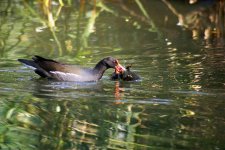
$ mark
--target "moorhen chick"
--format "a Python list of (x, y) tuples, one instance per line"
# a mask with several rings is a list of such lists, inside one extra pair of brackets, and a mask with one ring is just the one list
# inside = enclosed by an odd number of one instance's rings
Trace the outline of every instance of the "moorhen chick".
[(116, 80), (131, 81), (136, 81), (141, 79), (140, 76), (135, 73), (136, 72), (130, 71), (131, 65), (128, 66), (126, 66), (126, 70), (125, 70), (118, 72), (115, 68), (115, 72), (111, 75), (111, 80)]
[(91, 81), (97, 81), (101, 79), (105, 71), (110, 68), (115, 68), (116, 72), (120, 73), (126, 70), (123, 66), (119, 64), (118, 60), (112, 57), (107, 57), (98, 62), (94, 68), (92, 69), (85, 69), (78, 66), (71, 65), (62, 63), (54, 60), (48, 59), (39, 56), (35, 56), (30, 60), (22, 59), (18, 59), (18, 61), (33, 69), (35, 73), (39, 75), (44, 78), (53, 79), (60, 81), (76, 81), (80, 82)]

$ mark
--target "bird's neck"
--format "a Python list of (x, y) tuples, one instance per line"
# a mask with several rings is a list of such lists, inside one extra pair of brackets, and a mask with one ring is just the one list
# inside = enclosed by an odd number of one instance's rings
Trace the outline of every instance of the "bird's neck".
[(103, 74), (104, 74), (104, 72), (108, 69), (106, 65), (103, 61), (101, 61), (98, 63), (97, 64), (93, 69), (93, 71), (94, 75), (98, 78), (96, 79), (101, 79)]

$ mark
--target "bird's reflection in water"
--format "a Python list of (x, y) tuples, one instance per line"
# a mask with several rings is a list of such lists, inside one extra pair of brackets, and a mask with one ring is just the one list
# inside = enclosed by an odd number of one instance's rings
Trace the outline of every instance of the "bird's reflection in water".
[(115, 97), (115, 104), (121, 104), (124, 102), (120, 101), (123, 99), (125, 90), (123, 87), (120, 87), (120, 83), (121, 82), (117, 81), (115, 83), (115, 89), (114, 93)]
[(40, 79), (36, 79), (33, 81), (35, 81), (33, 85), (33, 95), (37, 97), (44, 98), (56, 98), (54, 97), (61, 98), (79, 98), (84, 97), (91, 96), (97, 92), (97, 93), (102, 90), (102, 82), (62, 82), (50, 80)]

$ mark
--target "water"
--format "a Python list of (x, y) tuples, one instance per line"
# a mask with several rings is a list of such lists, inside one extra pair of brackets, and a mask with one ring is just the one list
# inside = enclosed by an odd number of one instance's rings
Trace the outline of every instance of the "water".
[[(3, 1), (0, 7), (1, 12), (0, 41), (1, 54), (0, 69), (0, 149), (166, 149), (210, 149), (221, 150), (225, 148), (224, 142), (225, 138), (224, 118), (225, 104), (224, 98), (225, 94), (225, 61), (223, 37), (215, 37), (215, 33), (210, 33), (211, 37), (207, 39), (203, 31), (199, 31), (202, 35), (193, 37), (192, 33), (196, 32), (190, 27), (184, 29), (176, 25), (177, 19), (171, 11), (166, 9), (165, 3), (158, 1), (142, 1), (141, 2), (148, 13), (147, 17), (135, 1), (124, 3), (117, 2), (113, 3), (105, 1), (95, 4), (84, 1), (76, 1), (71, 4), (67, 1), (62, 9), (55, 0), (51, 11), (54, 17), (56, 29), (52, 31), (45, 27), (49, 23), (44, 16), (41, 4), (37, 2), (23, 3), (19, 1), (12, 3)], [(111, 81), (109, 77), (114, 69), (108, 70), (100, 81), (83, 83), (71, 82), (61, 82), (41, 79), (31, 70), (25, 67), (16, 60), (20, 58), (31, 58), (34, 55), (39, 55), (68, 63), (89, 67), (94, 66), (96, 62), (107, 56), (118, 58), (121, 64), (126, 65), (132, 64), (132, 70), (141, 76), (142, 80), (137, 82)], [(172, 2), (172, 5), (180, 11), (180, 8), (188, 8), (187, 12), (201, 12), (202, 8), (209, 8), (206, 4), (193, 5)], [(158, 9), (163, 10), (162, 14), (154, 15)], [(217, 8), (222, 5), (216, 4)], [(151, 26), (153, 21), (155, 27)], [(154, 4), (154, 8), (149, 4)]]

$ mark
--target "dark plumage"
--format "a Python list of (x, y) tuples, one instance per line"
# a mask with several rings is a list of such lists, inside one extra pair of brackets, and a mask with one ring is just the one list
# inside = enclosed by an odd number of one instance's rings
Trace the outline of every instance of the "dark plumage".
[(70, 65), (62, 63), (59, 62), (54, 60), (48, 59), (39, 56), (35, 56), (30, 60), (22, 59), (18, 59), (18, 61), (34, 69), (35, 73), (39, 75), (44, 78), (55, 79), (61, 81), (82, 81), (80, 82), (89, 81), (96, 81), (101, 79), (105, 71), (110, 68), (116, 68), (114, 69), (118, 71), (116, 72), (121, 72), (126, 69), (125, 68), (119, 64), (118, 60), (112, 57), (107, 57), (98, 62), (94, 68), (92, 69), (85, 69), (78, 66)]
[(119, 73), (119, 74), (115, 72), (111, 75), (111, 79), (113, 80), (117, 80), (130, 81), (134, 81), (142, 79), (140, 77), (140, 76), (135, 73), (136, 72), (130, 71), (131, 66), (127, 66), (125, 71)]

